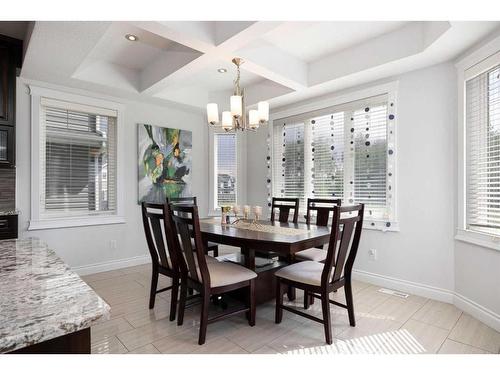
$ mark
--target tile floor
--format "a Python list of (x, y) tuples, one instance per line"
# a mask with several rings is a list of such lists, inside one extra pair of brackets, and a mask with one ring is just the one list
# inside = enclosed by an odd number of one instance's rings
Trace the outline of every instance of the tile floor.
[[(274, 324), (274, 302), (257, 306), (257, 326), (250, 327), (242, 314), (208, 326), (206, 345), (201, 346), (197, 344), (199, 321), (199, 305), (186, 310), (184, 325), (180, 327), (168, 320), (170, 292), (158, 294), (154, 310), (148, 310), (148, 295), (150, 279), (150, 265), (144, 265), (90, 275), (81, 277), (111, 305), (111, 319), (92, 327), (92, 353), (214, 353), (304, 354), (406, 353), (410, 354), (429, 353), (463, 354), (468, 353), (500, 353), (500, 334), (452, 305), (416, 296), (403, 299), (379, 293), (377, 286), (357, 281), (353, 285), (357, 326), (350, 328), (345, 310), (337, 307), (331, 306), (334, 342), (331, 346), (325, 343), (322, 325), (285, 311), (280, 325)], [(321, 308), (318, 300), (308, 311), (321, 317)], [(344, 301), (343, 291), (331, 294), (333, 299)], [(302, 304), (302, 295), (298, 292), (296, 301), (290, 304)], [(167, 285), (167, 279), (160, 276), (160, 288)]]

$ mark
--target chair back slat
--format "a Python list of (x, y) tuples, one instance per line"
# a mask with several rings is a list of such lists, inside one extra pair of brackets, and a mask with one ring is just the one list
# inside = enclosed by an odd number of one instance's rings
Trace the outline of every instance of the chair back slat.
[[(352, 269), (357, 252), (362, 229), (364, 210), (364, 205), (360, 204), (353, 206), (336, 206), (334, 210), (332, 228), (328, 250), (327, 258), (326, 258), (322, 276), (322, 283), (334, 283), (346, 277), (351, 277)], [(349, 217), (343, 217), (342, 214), (350, 213)]]
[(321, 226), (328, 226), (329, 219), (334, 207), (337, 206), (341, 206), (341, 199), (330, 199), (312, 198), (308, 198), (307, 202), (306, 223), (311, 225), (311, 217), (312, 211), (316, 211), (316, 225)]
[(180, 264), (181, 272), (187, 273), (189, 278), (199, 283), (210, 285), (210, 279), (205, 257), (205, 250), (201, 235), (197, 206), (186, 204), (179, 204), (169, 203), (169, 211), (172, 219), (175, 232), (175, 247), (177, 251)]
[(190, 204), (197, 205), (197, 197), (195, 196), (193, 197), (175, 197), (167, 198), (167, 203), (184, 204)]
[(174, 262), (175, 255), (172, 254), (173, 250), (169, 240), (166, 222), (168, 218), (167, 209), (166, 205), (142, 202), (142, 212), (143, 224), (147, 243), (153, 265), (160, 265), (171, 270), (175, 269)]
[(271, 215), (270, 220), (275, 222), (275, 210), (278, 209), (279, 211), (278, 221), (284, 223), (289, 222), (290, 212), (293, 209), (293, 223), (298, 223), (299, 203), (299, 198), (280, 198), (272, 197)]

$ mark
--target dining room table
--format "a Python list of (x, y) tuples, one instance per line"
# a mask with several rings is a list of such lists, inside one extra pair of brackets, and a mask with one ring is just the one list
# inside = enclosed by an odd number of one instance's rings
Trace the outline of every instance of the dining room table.
[[(200, 220), (200, 229), (204, 243), (212, 242), (237, 247), (241, 250), (239, 254), (222, 255), (217, 258), (221, 261), (230, 261), (240, 264), (257, 273), (256, 286), (256, 300), (258, 304), (266, 302), (274, 298), (276, 281), (274, 275), (277, 270), (289, 264), (294, 262), (296, 253), (306, 249), (323, 246), (329, 242), (331, 228), (327, 226), (317, 226), (312, 224), (274, 221), (233, 219), (230, 224), (222, 223), (220, 218), (208, 218)], [(289, 289), (288, 296), (292, 301), (295, 297), (295, 290)], [(263, 254), (270, 254), (269, 258), (258, 256)]]

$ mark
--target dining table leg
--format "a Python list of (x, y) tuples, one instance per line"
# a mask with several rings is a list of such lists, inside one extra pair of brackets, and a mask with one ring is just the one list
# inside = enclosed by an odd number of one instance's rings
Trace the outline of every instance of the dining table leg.
[(254, 271), (255, 269), (255, 250), (247, 247), (242, 246), (240, 249), (241, 249), (241, 253), (245, 256), (245, 267), (249, 269)]

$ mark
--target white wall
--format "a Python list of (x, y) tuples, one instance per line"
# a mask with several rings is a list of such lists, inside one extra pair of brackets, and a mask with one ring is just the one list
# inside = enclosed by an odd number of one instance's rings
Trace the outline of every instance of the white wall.
[[(137, 203), (137, 122), (189, 130), (193, 131), (193, 194), (199, 197), (200, 215), (207, 215), (208, 192), (206, 188), (208, 179), (208, 165), (207, 126), (202, 113), (194, 111), (189, 112), (173, 108), (114, 99), (125, 104), (125, 120), (124, 124), (125, 140), (125, 210), (126, 224), (121, 224), (31, 231), (27, 231), (30, 214), (30, 126), (30, 98), (27, 87), (18, 77), (17, 86), (16, 152), (17, 172), (17, 207), (22, 211), (19, 220), (19, 237), (35, 236), (44, 240), (71, 266), (86, 272), (98, 271), (147, 261), (149, 256), (142, 225), (140, 207)], [(111, 240), (117, 240), (117, 248), (112, 250), (109, 245)], [(98, 267), (87, 268), (94, 264), (102, 264)], [(91, 96), (99, 97), (99, 95), (86, 93)], [(105, 262), (111, 262), (110, 264), (101, 265)]]
[[(454, 130), (456, 122), (456, 79), (454, 67), (450, 62), (410, 73), (384, 81), (399, 80), (398, 99), (398, 207), (400, 232), (383, 232), (372, 230), (364, 230), (355, 266), (357, 270), (429, 286), (435, 293), (434, 297), (451, 301), (452, 295), (448, 292), (454, 289), (453, 225), (454, 211)], [(248, 199), (251, 204), (265, 204), (267, 195), (266, 182), (266, 131), (260, 128), (258, 133), (248, 137)], [(378, 250), (378, 261), (371, 261), (368, 257), (369, 248)]]

